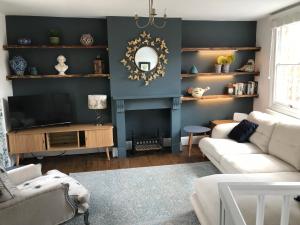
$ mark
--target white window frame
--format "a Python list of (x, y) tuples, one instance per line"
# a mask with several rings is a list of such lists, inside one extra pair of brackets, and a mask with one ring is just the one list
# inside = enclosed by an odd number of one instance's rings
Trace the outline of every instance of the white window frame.
[[(279, 103), (276, 103), (274, 99), (275, 91), (274, 93), (276, 74), (276, 68), (275, 70), (276, 64), (275, 60), (276, 52), (277, 41), (276, 28), (278, 27), (272, 27), (272, 32), (271, 47), (269, 75), (270, 81), (269, 105), (269, 109), (273, 110), (273, 111), (299, 119), (300, 119), (300, 110), (298, 109), (288, 107)], [(300, 65), (300, 61), (298, 64), (290, 64), (293, 65)]]

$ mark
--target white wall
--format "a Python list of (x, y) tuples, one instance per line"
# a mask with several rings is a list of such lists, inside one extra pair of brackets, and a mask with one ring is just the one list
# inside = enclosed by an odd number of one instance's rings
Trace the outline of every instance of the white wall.
[(5, 45), (6, 43), (6, 30), (5, 17), (4, 15), (0, 13), (0, 99), (5, 98), (12, 95), (12, 88), (11, 81), (7, 81), (6, 78), (6, 74), (7, 76), (9, 71), (8, 68), (8, 55), (7, 51), (4, 51), (2, 47), (4, 43)]
[(271, 20), (269, 16), (261, 19), (257, 22), (256, 45), (262, 47), (261, 51), (256, 53), (256, 62), (257, 68), (260, 72), (260, 77), (256, 78), (259, 83), (259, 87), (258, 92), (260, 97), (254, 100), (254, 110), (261, 111), (266, 111), (269, 105), (270, 84), (269, 75), (269, 65), (270, 55), (272, 30), (271, 29)]

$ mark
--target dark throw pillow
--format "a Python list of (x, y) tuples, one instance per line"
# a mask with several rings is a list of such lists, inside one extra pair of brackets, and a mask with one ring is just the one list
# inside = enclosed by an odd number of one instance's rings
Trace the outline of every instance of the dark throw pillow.
[(229, 138), (234, 140), (240, 143), (243, 143), (248, 141), (250, 137), (255, 131), (257, 129), (258, 125), (254, 123), (247, 120), (242, 120), (238, 125), (234, 127), (228, 135)]
[(296, 197), (293, 199), (298, 202), (300, 202), (300, 195)]

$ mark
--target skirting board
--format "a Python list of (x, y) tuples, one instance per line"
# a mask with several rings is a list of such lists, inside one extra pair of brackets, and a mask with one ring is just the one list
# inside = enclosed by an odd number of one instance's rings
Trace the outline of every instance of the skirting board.
[[(105, 150), (104, 148), (101, 148), (97, 149), (88, 149), (80, 150), (68, 151), (64, 153), (63, 151), (61, 152), (41, 153), (26, 154), (25, 153), (24, 158), (34, 158), (34, 157), (38, 158), (42, 158), (45, 156), (57, 156), (62, 154), (67, 155), (87, 154), (103, 152), (105, 152)], [(171, 145), (171, 138), (165, 138), (163, 141), (163, 146), (166, 147), (170, 147)], [(181, 137), (181, 146), (183, 146), (188, 145), (188, 141), (189, 137), (187, 136), (183, 137)], [(194, 136), (193, 139), (193, 144), (198, 144), (201, 138), (206, 137), (204, 136)], [(115, 147), (112, 149), (112, 153), (113, 157), (118, 157), (118, 152), (117, 147)], [(132, 142), (127, 140), (126, 145), (127, 150), (130, 150), (132, 147)], [(181, 150), (182, 152), (182, 147)]]

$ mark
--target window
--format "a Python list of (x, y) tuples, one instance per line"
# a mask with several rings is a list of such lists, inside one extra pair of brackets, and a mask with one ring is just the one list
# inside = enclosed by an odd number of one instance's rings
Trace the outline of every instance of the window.
[(273, 52), (273, 68), (271, 68), (271, 74), (273, 74), (273, 84), (271, 102), (271, 109), (289, 115), (300, 118), (300, 21), (292, 23), (274, 28), (273, 33), (273, 44), (274, 48)]

